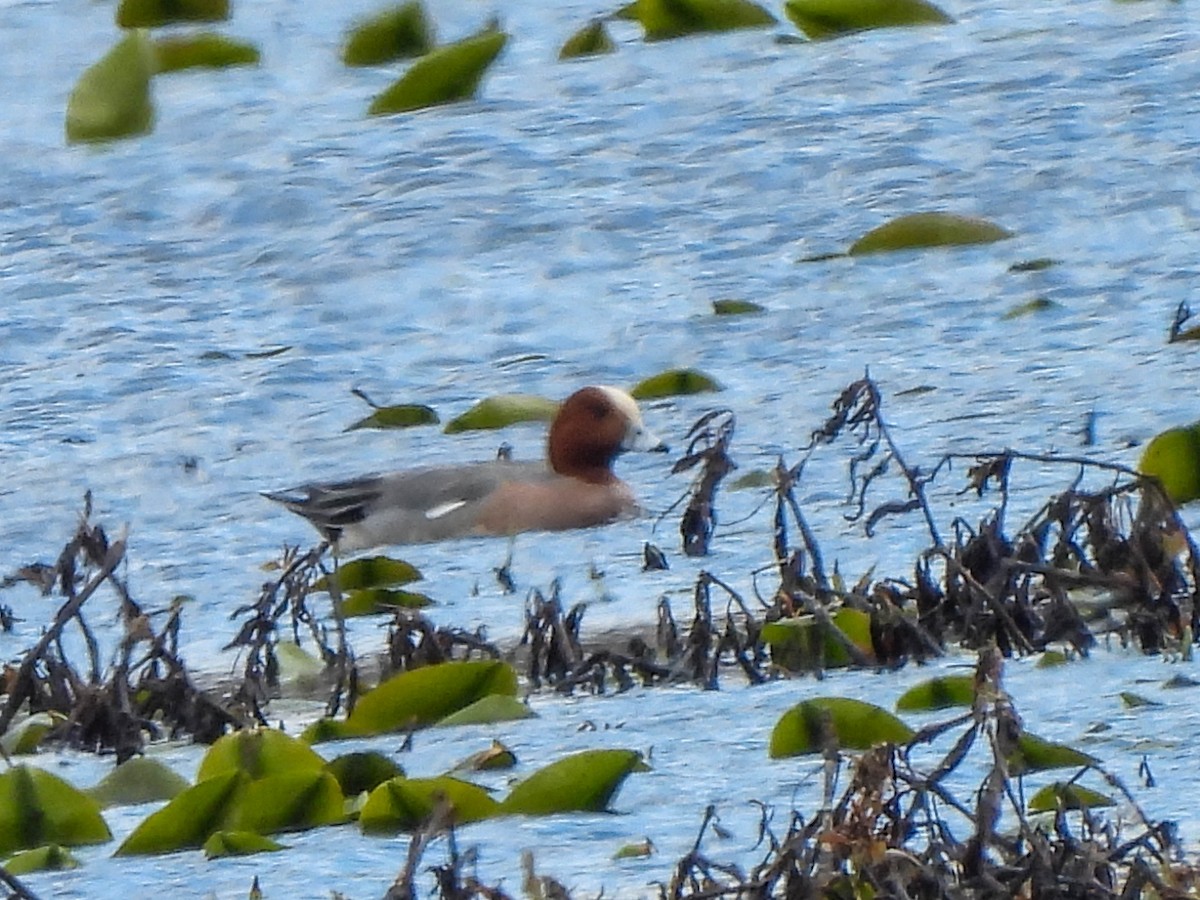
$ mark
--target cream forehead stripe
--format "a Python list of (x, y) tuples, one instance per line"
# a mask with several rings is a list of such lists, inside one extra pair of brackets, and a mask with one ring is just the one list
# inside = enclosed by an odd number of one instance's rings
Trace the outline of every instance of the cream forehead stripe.
[(640, 410), (634, 398), (622, 389), (611, 386), (599, 386), (599, 390), (603, 392), (618, 410), (634, 425), (640, 428), (643, 424)]

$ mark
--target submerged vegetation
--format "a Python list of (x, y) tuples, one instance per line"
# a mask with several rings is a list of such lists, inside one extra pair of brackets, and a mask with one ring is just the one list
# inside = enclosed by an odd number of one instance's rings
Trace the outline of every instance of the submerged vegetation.
[[(774, 560), (770, 588), (748, 599), (714, 572), (702, 571), (694, 585), (689, 623), (681, 628), (667, 599), (660, 601), (652, 635), (617, 642), (584, 638), (584, 604), (564, 610), (557, 587), (530, 593), (520, 645), (497, 647), (481, 634), (436, 624), (403, 603), (376, 608), (390, 622), (383, 652), (374, 658), (349, 643), (344, 606), (354, 595), (410, 583), (421, 574), (402, 561), (373, 556), (336, 566), (322, 547), (287, 551), (258, 600), (235, 611), (242, 675), (219, 691), (198, 686), (178, 651), (184, 606), (149, 615), (120, 573), (126, 545), (92, 521), (89, 498), (76, 532), (51, 564), (31, 563), (4, 584), (30, 583), (63, 602), (43, 636), (6, 675), (0, 733), (37, 721), (22, 751), (55, 744), (112, 754), (119, 765), (91, 797), (32, 766), (13, 767), (0, 785), (0, 840), (9, 852), (39, 850), (13, 863), (20, 870), (75, 863), (61, 848), (110, 840), (99, 805), (164, 800), (119, 846), (121, 856), (201, 847), (209, 857), (281, 849), (271, 834), (354, 823), (366, 834), (411, 833), (408, 858), (389, 897), (415, 897), (422, 855), (444, 837), (449, 861), (436, 869), (440, 897), (508, 897), (468, 875), (455, 841), (469, 823), (491, 818), (607, 810), (624, 780), (654, 764), (633, 748), (583, 751), (527, 769), (500, 743), (437, 778), (412, 778), (378, 750), (336, 754), (336, 740), (510, 721), (534, 715), (517, 691), (588, 694), (683, 683), (714, 691), (730, 678), (751, 684), (838, 667), (894, 668), (963, 646), (978, 653), (976, 674), (929, 680), (904, 694), (893, 713), (861, 699), (828, 694), (782, 710), (761, 751), (772, 759), (805, 754), (823, 759), (824, 795), (818, 809), (792, 809), (783, 835), (763, 809), (762, 862), (747, 872), (702, 852), (703, 836), (715, 826), (711, 809), (694, 846), (659, 887), (662, 897), (792, 897), (998, 895), (1119, 897), (1166, 896), (1193, 876), (1176, 865), (1173, 830), (1142, 815), (1130, 791), (1094, 756), (1027, 732), (1002, 682), (1002, 659), (1052, 650), (1087, 656), (1102, 631), (1147, 652), (1191, 653), (1200, 580), (1195, 544), (1157, 480), (1101, 461), (1006, 452), (947, 457), (927, 471), (908, 464), (885, 421), (879, 387), (866, 376), (846, 387), (796, 463), (779, 462), (759, 517)], [(851, 587), (829, 566), (797, 492), (813, 458), (840, 450), (849, 461), (850, 506), (867, 533), (911, 520), (928, 538), (908, 576), (865, 576)], [(675, 470), (696, 475), (679, 527), (684, 552), (703, 557), (720, 537), (716, 509), (721, 481), (733, 468), (734, 416), (718, 410), (698, 420)], [(287, 691), (299, 657), (327, 697), (326, 714), (295, 739), (269, 726), (270, 703)], [(1022, 465), (1064, 469), (1066, 487), (1013, 529), (1008, 520)], [(179, 736), (210, 745), (193, 783), (138, 757), (149, 743)], [(965, 462), (965, 491), (992, 503), (979, 522), (942, 521), (930, 497)], [(122, 635), (108, 664), (89, 620), (102, 595), (110, 598)], [(504, 797), (495, 797), (471, 775), (500, 767), (523, 769)], [(1099, 812), (1119, 802), (1138, 811), (1118, 829)], [(901, 716), (948, 710), (946, 721), (910, 725)], [(83, 637), (77, 644), (63, 639), (68, 626)], [(1040, 772), (1073, 773), (1054, 782)]]

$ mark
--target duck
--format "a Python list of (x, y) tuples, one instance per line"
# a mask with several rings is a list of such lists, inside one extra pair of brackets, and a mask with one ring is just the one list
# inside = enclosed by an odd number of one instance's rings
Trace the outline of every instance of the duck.
[(262, 495), (309, 521), (339, 555), (380, 546), (439, 542), (475, 536), (512, 536), (524, 532), (589, 528), (636, 516), (641, 512), (632, 488), (612, 471), (615, 458), (625, 451), (667, 452), (668, 446), (645, 427), (637, 402), (628, 392), (614, 386), (592, 385), (576, 390), (559, 407), (548, 429), (545, 461), (514, 461), (506, 458), (468, 464), (426, 466), (332, 482), (306, 484), (283, 491), (262, 491)]

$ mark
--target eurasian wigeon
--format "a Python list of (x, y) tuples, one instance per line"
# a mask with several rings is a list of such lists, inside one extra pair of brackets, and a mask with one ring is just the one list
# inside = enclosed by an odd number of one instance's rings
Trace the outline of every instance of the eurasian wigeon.
[(425, 467), (331, 483), (310, 484), (282, 492), (263, 493), (309, 521), (340, 554), (381, 545), (440, 541), (475, 535), (509, 535), (529, 531), (553, 531), (591, 527), (638, 514), (639, 508), (631, 488), (611, 471), (614, 458), (625, 450), (664, 451), (668, 448), (645, 428), (637, 403), (627, 392), (611, 386), (588, 386), (574, 393), (560, 406), (549, 428), (546, 462), (518, 462), (503, 460), (457, 466)]

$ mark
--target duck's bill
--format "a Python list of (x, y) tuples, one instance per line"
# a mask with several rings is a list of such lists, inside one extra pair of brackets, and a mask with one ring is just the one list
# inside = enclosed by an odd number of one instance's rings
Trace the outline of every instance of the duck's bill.
[(628, 431), (622, 444), (622, 449), (627, 451), (644, 452), (669, 452), (669, 446), (657, 436), (643, 427), (637, 427)]

